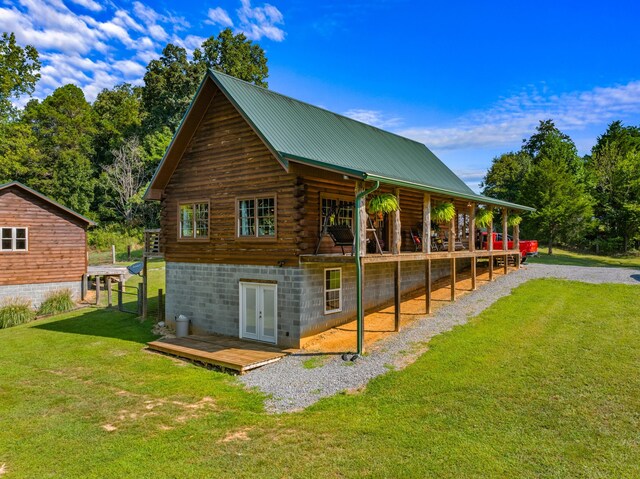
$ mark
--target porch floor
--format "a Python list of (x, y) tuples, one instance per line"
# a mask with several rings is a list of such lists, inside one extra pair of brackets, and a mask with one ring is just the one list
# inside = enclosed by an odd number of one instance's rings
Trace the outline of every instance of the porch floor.
[(275, 346), (236, 338), (213, 335), (192, 335), (182, 338), (170, 338), (153, 341), (148, 344), (149, 349), (223, 368), (233, 370), (241, 374), (252, 369), (277, 361), (287, 355), (289, 351), (281, 349)]
[[(339, 353), (355, 351), (357, 325), (355, 320), (348, 323), (338, 326), (313, 336), (303, 339), (302, 351), (317, 353)], [(365, 352), (376, 348), (375, 343), (395, 333), (395, 313), (393, 303), (390, 306), (380, 310), (366, 313), (364, 320), (364, 342)], [(400, 329), (415, 321), (427, 318), (425, 310), (425, 290), (403, 295), (401, 305)], [(448, 276), (434, 282), (432, 286), (432, 298), (431, 303), (432, 313), (451, 302), (451, 288), (450, 277)], [(459, 298), (472, 291), (470, 270), (466, 270), (456, 274), (456, 297)], [(482, 288), (483, 284), (489, 282), (489, 267), (482, 268), (478, 264), (477, 275), (477, 289)], [(495, 268), (493, 272), (494, 279), (504, 275), (503, 267)], [(515, 270), (514, 266), (509, 266), (509, 274)]]

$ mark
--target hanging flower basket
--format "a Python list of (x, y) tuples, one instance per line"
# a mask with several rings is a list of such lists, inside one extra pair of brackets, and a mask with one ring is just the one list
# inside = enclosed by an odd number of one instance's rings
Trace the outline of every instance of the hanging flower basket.
[(451, 202), (444, 202), (432, 208), (431, 214), (432, 220), (438, 223), (446, 223), (450, 221), (454, 218), (456, 212), (455, 207)]
[(491, 223), (493, 219), (494, 214), (492, 209), (482, 208), (477, 211), (475, 221), (477, 227), (483, 228), (487, 228)]
[(516, 226), (520, 224), (523, 218), (519, 215), (515, 214), (514, 215), (508, 216), (507, 221), (508, 226), (511, 227)]
[(398, 200), (396, 196), (390, 193), (382, 193), (371, 198), (368, 203), (367, 207), (368, 213), (376, 215), (380, 220), (384, 214), (394, 212), (400, 209)]

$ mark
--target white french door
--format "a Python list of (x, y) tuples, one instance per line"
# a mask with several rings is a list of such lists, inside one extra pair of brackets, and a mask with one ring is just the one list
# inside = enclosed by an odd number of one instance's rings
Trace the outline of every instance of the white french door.
[(277, 343), (277, 284), (271, 284), (240, 282), (240, 337), (273, 343)]

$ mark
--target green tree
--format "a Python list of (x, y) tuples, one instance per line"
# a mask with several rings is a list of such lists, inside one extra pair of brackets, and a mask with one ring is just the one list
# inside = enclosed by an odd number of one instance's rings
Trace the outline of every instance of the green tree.
[(269, 84), (265, 81), (268, 76), (268, 70), (267, 61), (264, 50), (258, 44), (251, 41), (242, 33), (234, 35), (230, 28), (226, 28), (216, 37), (211, 37), (204, 41), (202, 45), (203, 56), (202, 60), (208, 68), (216, 70), (243, 80), (266, 88)]
[(523, 151), (506, 153), (494, 158), (491, 166), (484, 178), (480, 186), (484, 195), (507, 201), (518, 203), (522, 202), (521, 193), (521, 189), (525, 178), (531, 166), (531, 157)]
[(142, 96), (142, 101), (147, 115), (145, 123), (147, 131), (153, 131), (166, 126), (173, 132), (175, 132), (191, 101), (201, 80), (203, 72), (200, 62), (189, 61), (186, 49), (172, 44), (168, 44), (164, 49), (160, 58), (149, 63), (144, 77), (144, 86)]
[(531, 156), (531, 165), (523, 181), (522, 200), (525, 204), (535, 207), (536, 211), (529, 215), (529, 220), (543, 240), (547, 242), (549, 255), (553, 253), (553, 243), (559, 241), (571, 242), (581, 238), (590, 223), (592, 214), (591, 199), (585, 190), (585, 185), (582, 181), (580, 169), (581, 162), (574, 143), (568, 136), (558, 130), (550, 119), (541, 123), (533, 136), (524, 142), (523, 151)]
[(610, 124), (606, 132), (598, 138), (587, 164), (587, 168), (591, 182), (591, 191), (596, 201), (595, 212), (608, 239), (613, 240), (619, 239), (622, 243), (622, 249), (626, 252), (629, 247), (630, 240), (640, 236), (640, 129), (636, 127), (624, 127), (621, 122), (617, 121)]
[(268, 86), (265, 80), (268, 75), (267, 59), (262, 48), (249, 40), (241, 33), (234, 35), (230, 29), (225, 29), (216, 37), (211, 37), (204, 41), (201, 49), (194, 49), (193, 58), (189, 60), (187, 51), (183, 48), (170, 43), (165, 47), (160, 58), (149, 63), (144, 78), (144, 86), (142, 96), (142, 102), (147, 115), (144, 123), (146, 131), (154, 131), (163, 127), (168, 127), (172, 133), (176, 131), (207, 69), (211, 68), (263, 87)]
[(25, 94), (29, 95), (33, 93), (36, 84), (40, 77), (40, 63), (37, 50), (32, 46), (28, 45), (23, 48), (16, 43), (15, 34), (4, 32), (0, 38), (0, 116), (4, 122), (14, 111), (11, 101)]
[(27, 183), (34, 188), (82, 214), (88, 213), (93, 199), (94, 181), (94, 173), (90, 159), (94, 153), (93, 146), (93, 137), (96, 131), (94, 114), (81, 89), (73, 85), (67, 85), (57, 89), (41, 103), (35, 100), (28, 103), (23, 114), (23, 121), (30, 126), (37, 140), (37, 147), (39, 151), (39, 163), (33, 165), (27, 179)]
[(96, 126), (97, 132), (94, 139), (95, 155), (95, 164), (99, 168), (110, 163), (113, 159), (111, 152), (120, 148), (126, 139), (140, 134), (143, 116), (142, 107), (142, 88), (125, 83), (110, 89), (105, 89), (100, 92), (93, 104), (93, 108), (97, 122)]

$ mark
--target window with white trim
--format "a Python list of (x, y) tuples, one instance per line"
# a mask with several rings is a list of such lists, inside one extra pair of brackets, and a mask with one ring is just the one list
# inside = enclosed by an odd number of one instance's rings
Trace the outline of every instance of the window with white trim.
[(209, 235), (209, 202), (197, 202), (199, 203), (180, 204), (179, 211), (180, 218), (179, 235), (180, 239), (206, 239)]
[(324, 293), (325, 303), (324, 310), (325, 314), (340, 312), (342, 309), (342, 291), (341, 272), (341, 268), (324, 269), (325, 279)]
[(237, 233), (238, 237), (276, 237), (276, 202), (275, 197), (265, 197), (261, 198), (239, 199), (237, 206), (237, 216), (238, 226)]
[(28, 251), (28, 228), (24, 227), (1, 227), (0, 232), (0, 251), (7, 252), (11, 252)]

